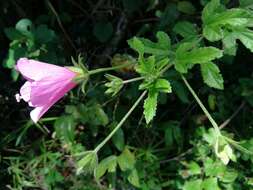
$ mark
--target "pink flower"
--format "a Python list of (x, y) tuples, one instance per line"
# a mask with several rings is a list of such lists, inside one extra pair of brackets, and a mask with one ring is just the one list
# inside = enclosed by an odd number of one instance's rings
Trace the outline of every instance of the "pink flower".
[(22, 99), (27, 102), (30, 106), (35, 108), (30, 112), (30, 116), (32, 120), (36, 123), (51, 107), (69, 91), (77, 85), (73, 80), (78, 74), (67, 68), (41, 62), (33, 60), (30, 60), (26, 58), (22, 58), (17, 61), (16, 69), (23, 75), (23, 77), (27, 80), (20, 90), (20, 94), (16, 94), (16, 98), (18, 102)]

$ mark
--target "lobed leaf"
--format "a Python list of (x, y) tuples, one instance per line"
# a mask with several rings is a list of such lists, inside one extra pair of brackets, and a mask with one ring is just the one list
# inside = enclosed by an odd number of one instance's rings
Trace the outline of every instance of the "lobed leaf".
[(222, 75), (221, 76), (220, 71), (218, 67), (218, 66), (211, 62), (210, 62), (199, 65), (201, 66), (201, 73), (204, 81), (208, 86), (219, 89), (224, 89), (224, 83)]

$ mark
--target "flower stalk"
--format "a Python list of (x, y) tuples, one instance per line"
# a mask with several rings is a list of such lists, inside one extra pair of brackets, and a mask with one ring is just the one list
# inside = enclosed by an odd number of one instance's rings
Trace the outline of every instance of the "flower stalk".
[(131, 114), (135, 109), (144, 97), (146, 95), (147, 91), (144, 91), (136, 101), (126, 114), (121, 120), (118, 124), (105, 139), (94, 149), (94, 153), (95, 151), (96, 153), (109, 141), (119, 128), (123, 125), (126, 120)]
[(103, 68), (93, 69), (95, 70), (88, 71), (89, 75), (92, 75), (97, 74), (103, 72), (105, 72), (113, 70), (117, 70), (122, 68), (127, 67), (133, 64), (134, 63), (126, 63), (128, 64), (124, 64), (116, 66)]
[(217, 135), (221, 135), (220, 130), (216, 122), (212, 117), (206, 108), (198, 97), (197, 95), (188, 82), (182, 74), (181, 77), (184, 82), (186, 86), (193, 96), (206, 116), (207, 116), (208, 119), (211, 123), (214, 128)]

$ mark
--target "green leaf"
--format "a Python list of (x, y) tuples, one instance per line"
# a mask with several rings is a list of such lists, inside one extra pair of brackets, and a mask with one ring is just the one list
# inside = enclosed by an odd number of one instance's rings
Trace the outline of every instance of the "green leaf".
[(109, 119), (107, 115), (102, 108), (102, 106), (96, 102), (91, 101), (86, 104), (79, 104), (79, 105), (75, 107), (75, 106), (72, 107), (70, 106), (66, 108), (71, 108), (66, 111), (71, 114), (72, 114), (75, 119), (79, 121), (83, 124), (89, 124), (92, 126), (105, 126), (109, 123)]
[(36, 29), (34, 33), (35, 37), (35, 40), (39, 43), (47, 43), (53, 40), (56, 36), (54, 31), (50, 29), (49, 29), (47, 25), (39, 25)]
[(45, 179), (44, 179), (47, 184), (55, 184), (56, 182), (60, 182), (64, 180), (64, 177), (56, 170), (49, 170), (49, 172), (48, 172), (46, 176), (45, 174)]
[(172, 89), (180, 100), (184, 103), (189, 103), (189, 96), (188, 98), (189, 92), (185, 86), (186, 85), (184, 85), (180, 82), (176, 81), (172, 81), (171, 83), (172, 85)]
[(87, 151), (83, 154), (83, 158), (79, 159), (76, 164), (77, 165), (77, 169), (76, 171), (77, 175), (78, 175), (83, 172), (91, 172), (96, 168), (97, 164), (97, 156), (96, 152), (91, 151)]
[(113, 26), (111, 22), (99, 22), (97, 23), (96, 23), (93, 29), (93, 33), (98, 40), (103, 43), (109, 40), (111, 37), (113, 33)]
[(183, 190), (202, 190), (201, 186), (202, 182), (202, 180), (200, 179), (196, 179), (198, 180), (194, 180), (186, 181), (186, 182), (183, 187)]
[(156, 35), (157, 39), (158, 39), (157, 46), (159, 45), (160, 48), (162, 48), (166, 50), (166, 49), (170, 49), (171, 47), (171, 42), (170, 38), (167, 33), (160, 31), (158, 31)]
[(121, 170), (124, 171), (130, 170), (134, 169), (135, 164), (136, 160), (135, 162), (135, 158), (134, 154), (131, 153), (127, 147), (126, 146), (124, 150), (121, 154), (117, 159), (117, 161), (119, 165)]
[(185, 38), (197, 35), (197, 33), (196, 26), (193, 24), (187, 21), (179, 21), (181, 22), (176, 22), (178, 23), (174, 26), (173, 31), (177, 34), (178, 34)]
[(124, 147), (125, 147), (125, 143), (124, 132), (120, 127), (114, 135), (113, 134), (112, 141), (115, 146), (119, 151), (123, 151)]
[(138, 173), (136, 169), (133, 169), (130, 173), (130, 174), (127, 179), (128, 179), (129, 182), (136, 187), (140, 187), (140, 185)]
[(175, 66), (176, 70), (182, 73), (187, 73), (188, 69), (192, 68), (194, 65), (195, 64), (199, 64), (208, 62), (218, 58), (222, 57), (222, 52), (221, 50), (214, 47), (207, 47), (197, 48), (190, 51), (185, 51), (188, 49), (185, 49), (184, 44), (180, 46), (179, 47), (176, 51), (176, 59)]
[(19, 40), (24, 37), (21, 32), (20, 32), (14, 28), (5, 28), (4, 31), (5, 35), (9, 38), (8, 39), (13, 41), (15, 40)]
[(217, 102), (216, 97), (215, 95), (211, 94), (209, 95), (208, 96), (208, 103), (210, 110), (214, 111), (216, 107)]
[(192, 3), (188, 1), (179, 1), (177, 6), (178, 10), (184, 13), (189, 14), (190, 14), (190, 15), (195, 13), (196, 10)]
[(100, 104), (96, 104), (92, 106), (87, 110), (87, 111), (89, 115), (89, 121), (88, 121), (90, 124), (98, 126), (99, 125), (105, 126), (109, 123), (109, 119), (107, 115), (102, 108)]
[(171, 47), (171, 41), (168, 35), (164, 32), (159, 31), (156, 35), (157, 39), (157, 41), (156, 43), (144, 38), (139, 38), (135, 37), (129, 40), (128, 41), (129, 46), (133, 49), (137, 51), (140, 55), (143, 55), (145, 53), (155, 55), (169, 55), (169, 51)]
[(167, 122), (163, 124), (166, 127), (165, 132), (165, 142), (166, 146), (170, 147), (174, 144), (180, 145), (182, 142), (182, 137), (181, 132), (179, 126), (179, 122), (175, 121), (169, 121), (171, 122)]
[(26, 54), (27, 50), (25, 48), (21, 47), (12, 47), (10, 48), (9, 49), (8, 54), (4, 61), (3, 62), (4, 67), (12, 69), (15, 65), (17, 60), (22, 57), (26, 56)]
[(16, 70), (16, 69), (13, 68), (11, 71), (11, 76), (13, 80), (13, 81), (17, 81), (19, 74)]
[(235, 8), (231, 9), (229, 9), (224, 12), (216, 14), (214, 14), (210, 16), (204, 20), (204, 24), (210, 27), (216, 27), (224, 25), (235, 26), (247, 26), (248, 22), (249, 24), (252, 17), (253, 16), (249, 14), (249, 12), (243, 9)]
[(223, 151), (220, 152), (219, 155), (220, 158), (225, 165), (227, 165), (230, 159), (232, 160), (234, 156), (233, 153), (233, 151), (230, 145), (228, 144), (224, 147)]
[(171, 127), (167, 127), (165, 131), (165, 138), (164, 136), (165, 140), (165, 145), (168, 147), (172, 147), (174, 141), (173, 134), (173, 129)]
[(140, 39), (136, 37), (133, 38), (127, 41), (129, 46), (136, 51), (141, 55), (143, 55), (145, 51), (144, 49), (144, 45)]
[(95, 177), (97, 180), (103, 176), (106, 172), (106, 171), (111, 172), (111, 173), (116, 171), (117, 163), (117, 157), (114, 155), (112, 155), (102, 160), (97, 166), (95, 170)]
[(192, 175), (196, 175), (201, 174), (201, 168), (197, 162), (191, 161), (187, 166), (190, 174)]
[(215, 177), (223, 176), (225, 171), (226, 171), (226, 166), (221, 162), (219, 160), (215, 162), (210, 158), (207, 158), (204, 162), (204, 171), (206, 176)]
[(198, 63), (203, 63), (211, 61), (218, 58), (222, 57), (222, 51), (214, 47), (203, 47), (201, 48), (195, 49), (189, 52), (184, 52), (184, 54), (182, 55), (177, 54), (177, 61), (181, 62)]
[(251, 12), (245, 9), (237, 8), (227, 9), (222, 5), (221, 5), (219, 0), (212, 0), (211, 2), (207, 4), (202, 13), (203, 29), (203, 33), (204, 37), (210, 41), (215, 41), (220, 40), (225, 37), (228, 33), (234, 32), (234, 30), (241, 29), (245, 29), (252, 26), (253, 16)]
[(203, 139), (208, 143), (210, 144), (208, 145), (214, 146), (217, 138), (217, 135), (214, 129), (213, 128), (209, 128), (208, 131), (203, 134)]
[(111, 96), (114, 96), (122, 89), (123, 85), (123, 80), (121, 78), (108, 74), (105, 75), (105, 77), (110, 81), (106, 83), (105, 84), (105, 85), (108, 89), (104, 92), (107, 94), (111, 94)]
[(220, 180), (225, 183), (232, 183), (237, 179), (238, 175), (238, 171), (229, 169), (228, 168), (222, 176), (220, 176)]
[(235, 162), (236, 161), (236, 157), (232, 148), (225, 138), (224, 136), (219, 136), (216, 138), (215, 147), (214, 145), (215, 149), (215, 153), (218, 158), (222, 161), (224, 165), (227, 165), (229, 162), (231, 160)]
[(30, 37), (32, 36), (33, 25), (31, 20), (25, 18), (20, 20), (19, 20), (16, 25), (15, 27), (17, 31), (18, 31), (24, 35)]
[(13, 68), (16, 62), (15, 57), (15, 50), (11, 49), (9, 49), (7, 58), (5, 59), (3, 65), (4, 63), (4, 67), (9, 68)]
[(205, 38), (212, 42), (217, 41), (221, 39), (222, 39), (223, 35), (223, 31), (219, 28), (215, 28), (209, 27), (204, 26), (203, 29), (203, 34)]
[(205, 179), (202, 183), (202, 186), (203, 190), (220, 190), (219, 185), (218, 187), (218, 182), (217, 178), (213, 177), (214, 178), (209, 178)]
[(152, 75), (154, 75), (156, 71), (157, 72), (155, 68), (156, 68), (155, 62), (156, 64), (155, 56), (150, 56), (146, 59), (144, 59), (137, 65), (136, 70), (139, 73), (143, 76), (147, 76), (148, 78), (152, 78)]
[(240, 4), (240, 7), (246, 7), (247, 9), (247, 7), (252, 9), (253, 8), (253, 4), (252, 0), (239, 0)]
[(74, 118), (71, 116), (61, 116), (55, 121), (54, 126), (56, 132), (56, 136), (60, 139), (65, 143), (74, 143), (75, 133), (75, 127)]
[(170, 3), (163, 11), (164, 12), (158, 12), (157, 15), (160, 19), (159, 18), (159, 22), (160, 22), (158, 26), (159, 30), (167, 30), (168, 27), (172, 27), (174, 23), (177, 19), (179, 17), (179, 13), (177, 7), (178, 6), (174, 3)]
[(221, 76), (220, 71), (218, 67), (218, 66), (211, 62), (207, 62), (209, 63), (204, 63), (200, 65), (201, 67), (201, 73), (204, 81), (208, 86), (219, 89), (224, 89), (224, 85), (222, 84), (224, 83), (222, 75)]
[(149, 91), (148, 96), (145, 100), (144, 103), (144, 114), (146, 121), (147, 124), (153, 119), (156, 114), (157, 102), (158, 92), (155, 92)]
[(237, 40), (238, 39), (243, 43), (246, 48), (248, 48), (252, 53), (253, 51), (253, 31), (248, 29), (243, 29), (245, 30), (237, 30), (236, 34), (234, 35), (237, 36)]
[(237, 47), (236, 40), (237, 36), (236, 32), (231, 32), (233, 33), (226, 33), (224, 34), (224, 38), (222, 39), (224, 50), (224, 54), (226, 54), (234, 56), (236, 55)]
[(169, 81), (165, 79), (157, 79), (155, 83), (155, 89), (159, 91), (160, 92), (171, 93), (172, 91), (171, 86)]
[(202, 12), (202, 19), (203, 21), (207, 19), (212, 16), (214, 16), (212, 15), (216, 12), (219, 12), (225, 9), (220, 3), (220, 0), (211, 0), (204, 8)]

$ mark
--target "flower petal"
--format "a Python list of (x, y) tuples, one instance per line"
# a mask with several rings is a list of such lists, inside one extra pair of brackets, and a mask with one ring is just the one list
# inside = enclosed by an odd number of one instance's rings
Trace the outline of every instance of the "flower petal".
[(16, 70), (19, 71), (26, 79), (31, 80), (37, 81), (45, 77), (54, 76), (64, 76), (73, 74), (75, 72), (73, 72), (68, 69), (64, 67), (54, 65), (38, 61), (34, 60), (30, 60), (26, 58), (21, 58), (17, 61)]
[(55, 79), (45, 78), (39, 81), (36, 81), (32, 83), (31, 92), (31, 101), (32, 105), (36, 106), (42, 106), (47, 104), (57, 97), (59, 94), (63, 93), (63, 95), (70, 90), (76, 86), (76, 84), (72, 82), (72, 78), (68, 79), (61, 79), (63, 78)]
[(71, 83), (69, 83), (65, 85), (64, 88), (61, 89), (54, 93), (54, 94), (47, 103), (37, 107), (33, 110), (31, 111), (30, 116), (32, 120), (36, 123), (52, 106), (59, 100), (63, 97), (65, 93), (66, 93), (76, 85), (77, 84)]
[(30, 112), (30, 116), (33, 122), (35, 123), (39, 122), (38, 121), (43, 115), (47, 110), (48, 112), (48, 110), (53, 104), (51, 105), (37, 107)]
[(30, 100), (31, 94), (31, 82), (27, 81), (27, 83), (26, 81), (22, 87), (21, 86), (20, 93), (20, 99), (22, 99), (27, 102)]

